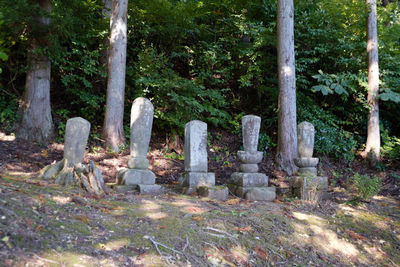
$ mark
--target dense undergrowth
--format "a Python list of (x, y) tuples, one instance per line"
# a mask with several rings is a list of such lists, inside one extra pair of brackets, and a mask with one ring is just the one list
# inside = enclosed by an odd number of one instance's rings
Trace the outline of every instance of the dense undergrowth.
[[(278, 91), (276, 65), (276, 0), (225, 1), (129, 0), (125, 125), (128, 125), (130, 105), (136, 96), (149, 97), (155, 106), (154, 131), (180, 134), (185, 123), (192, 119), (200, 119), (216, 127), (239, 132), (239, 119), (244, 114), (253, 113), (263, 117), (261, 141), (263, 148), (273, 148), (276, 142)], [(352, 162), (355, 154), (365, 144), (368, 107), (366, 102), (367, 86), (366, 37), (366, 10), (364, 1), (334, 0), (317, 0), (307, 1), (297, 0), (295, 4), (295, 37), (298, 121), (307, 120), (316, 126), (316, 152)], [(82, 0), (63, 1), (53, 0), (48, 50), (36, 50), (50, 56), (52, 64), (51, 97), (54, 119), (60, 142), (64, 134), (65, 122), (69, 117), (82, 116), (92, 123), (92, 140), (98, 140), (100, 129), (103, 123), (106, 89), (106, 41), (109, 24), (103, 13), (103, 5), (101, 0)], [(45, 34), (37, 25), (36, 18), (42, 11), (28, 0), (0, 1), (0, 126), (8, 132), (13, 132), (18, 119), (17, 108), (23, 93), (26, 68), (26, 54), (34, 37)], [(400, 83), (400, 39), (400, 7), (397, 1), (378, 8), (378, 22), (381, 89), (380, 101), (383, 156), (389, 159), (400, 159), (399, 93)]]

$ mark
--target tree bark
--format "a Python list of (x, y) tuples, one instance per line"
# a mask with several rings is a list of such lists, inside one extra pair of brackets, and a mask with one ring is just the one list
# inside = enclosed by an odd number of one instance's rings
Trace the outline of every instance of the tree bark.
[(279, 96), (278, 101), (278, 141), (276, 158), (276, 162), (279, 168), (285, 171), (291, 176), (297, 168), (294, 163), (294, 159), (297, 155), (296, 111), (296, 89), (295, 68), (294, 45), (294, 7), (293, 0), (278, 0), (277, 19), (278, 55)]
[(366, 151), (372, 165), (376, 165), (376, 162), (379, 161), (380, 151), (380, 140), (379, 117), (379, 106), (378, 102), (379, 88), (379, 76), (378, 53), (377, 21), (377, 5), (376, 0), (366, 0), (368, 10), (367, 29), (367, 43), (368, 65), (368, 96), (367, 100), (370, 108), (368, 119), (368, 127), (366, 147)]
[(124, 106), (125, 84), (126, 58), (127, 34), (127, 14), (128, 0), (112, 0), (112, 11), (110, 25), (111, 30), (110, 39), (110, 47), (108, 65), (107, 96), (106, 105), (106, 110), (103, 133), (107, 145), (112, 151), (117, 152), (119, 151), (119, 146), (125, 144), (125, 139), (123, 133), (123, 122)]
[[(34, 141), (41, 143), (47, 143), (53, 137), (53, 125), (51, 113), (50, 98), (50, 85), (51, 63), (47, 56), (29, 51), (27, 56), (28, 70), (26, 76), (25, 92), (20, 107), (21, 120), (17, 132), (17, 136), (25, 140)], [(49, 12), (50, 12), (51, 8), (50, 0), (40, 0), (39, 3), (42, 8)], [(50, 23), (49, 17), (48, 19), (43, 17), (39, 19), (43, 27), (47, 27)], [(32, 50), (37, 48), (37, 43), (45, 43), (37, 40), (32, 40)]]

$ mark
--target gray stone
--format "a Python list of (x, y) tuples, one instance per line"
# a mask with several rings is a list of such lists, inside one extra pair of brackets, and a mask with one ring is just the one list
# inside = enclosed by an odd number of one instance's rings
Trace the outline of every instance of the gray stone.
[(210, 186), (215, 185), (215, 177), (214, 173), (200, 172), (186, 172), (181, 176), (183, 177), (181, 185), (185, 187), (191, 187), (196, 188), (200, 186)]
[(127, 162), (127, 164), (128, 168), (133, 169), (147, 169), (149, 165), (149, 160), (145, 157), (130, 157)]
[(299, 174), (297, 175), (302, 175), (306, 176), (309, 175), (313, 176), (317, 176), (317, 169), (314, 167), (302, 167), (304, 168), (299, 168), (297, 172)]
[(129, 192), (136, 191), (138, 186), (136, 185), (114, 185), (113, 188), (116, 192), (121, 193), (125, 193)]
[(238, 151), (237, 155), (238, 155), (239, 160), (244, 163), (251, 164), (257, 164), (261, 162), (263, 157), (263, 152), (261, 151), (252, 152), (248, 151)]
[(229, 193), (229, 191), (227, 187), (225, 186), (202, 186), (197, 189), (197, 191), (200, 196), (207, 197), (214, 200), (223, 201), (227, 200)]
[(185, 126), (185, 142), (184, 146), (185, 160), (185, 171), (192, 172), (207, 172), (208, 170), (207, 149), (206, 151), (207, 141), (207, 124), (201, 121), (196, 120), (188, 122)]
[(131, 111), (130, 132), (130, 158), (128, 161), (131, 167), (129, 168), (147, 169), (148, 165), (148, 161), (144, 160), (147, 154), (150, 140), (153, 120), (154, 108), (152, 104), (148, 98), (140, 97), (135, 99), (132, 105)]
[(262, 173), (246, 173), (236, 172), (231, 175), (231, 178), (230, 183), (235, 185), (247, 187), (264, 186), (268, 186), (268, 176)]
[(327, 194), (328, 186), (328, 178), (323, 176), (312, 176), (308, 177), (300, 176), (293, 176), (290, 181), (294, 195), (302, 199), (314, 202), (318, 202), (322, 199), (326, 198)]
[(145, 185), (151, 185), (155, 183), (155, 174), (149, 170), (131, 169), (122, 169), (118, 171), (117, 176), (117, 184), (134, 185), (144, 184)]
[(80, 117), (76, 117), (68, 120), (66, 124), (65, 136), (64, 151), (64, 158), (68, 161), (68, 165), (71, 167), (78, 163), (81, 163), (83, 159), (90, 130), (90, 123), (86, 120)]
[(164, 187), (161, 186), (156, 184), (150, 185), (139, 184), (138, 187), (139, 192), (140, 194), (144, 194), (151, 195), (160, 194), (164, 193)]
[(300, 158), (311, 158), (313, 154), (315, 130), (313, 124), (310, 123), (305, 121), (305, 122), (300, 123), (297, 128), (298, 149), (298, 153)]
[(259, 134), (261, 119), (260, 117), (253, 115), (247, 115), (242, 117), (242, 128), (243, 142), (243, 146), (245, 151), (253, 152), (257, 152)]
[(275, 187), (256, 187), (249, 189), (245, 194), (245, 198), (246, 200), (257, 201), (273, 201), (276, 197), (276, 191)]
[(242, 172), (247, 173), (257, 173), (259, 169), (258, 165), (256, 164), (242, 164), (239, 166), (239, 170)]
[(320, 158), (295, 158), (294, 161), (296, 165), (297, 166), (301, 168), (304, 167), (316, 167), (318, 165), (319, 159)]

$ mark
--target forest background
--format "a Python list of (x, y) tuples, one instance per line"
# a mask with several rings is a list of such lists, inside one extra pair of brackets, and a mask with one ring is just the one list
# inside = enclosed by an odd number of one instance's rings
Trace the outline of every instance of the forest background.
[[(129, 136), (129, 114), (132, 101), (140, 95), (149, 98), (155, 106), (154, 130), (174, 136), (183, 133), (184, 124), (193, 119), (203, 120), (213, 127), (240, 133), (240, 117), (245, 114), (256, 114), (262, 116), (262, 128), (260, 138), (260, 149), (271, 152), (276, 145), (278, 94), (276, 23), (276, 0), (226, 1), (131, 0), (128, 7), (128, 38), (126, 71), (124, 133)], [(27, 52), (36, 36), (48, 35), (46, 49), (36, 49), (35, 53), (47, 55), (51, 61), (51, 107), (58, 141), (63, 141), (66, 119), (79, 116), (89, 120), (92, 125), (91, 141), (101, 140), (101, 128), (103, 124), (106, 98), (107, 54), (107, 39), (109, 35), (109, 21), (104, 14), (104, 2), (99, 0), (87, 0), (51, 1), (50, 24), (43, 33), (43, 27), (37, 26), (37, 17), (46, 11), (28, 0), (0, 1), (2, 7), (0, 14), (0, 126), (7, 133), (15, 132), (20, 118), (17, 111), (23, 96), (27, 69)], [(367, 9), (364, 1), (350, 0), (297, 0), (295, 4), (295, 41), (297, 108), (297, 122), (308, 121), (314, 124), (316, 131), (316, 152), (351, 163), (358, 150), (362, 150), (366, 140), (368, 111), (367, 95), (368, 87), (368, 71), (366, 47), (366, 31)], [(378, 6), (378, 23), (380, 86), (380, 119), (382, 142), (382, 156), (387, 159), (400, 159), (400, 5), (398, 1), (382, 1)]]

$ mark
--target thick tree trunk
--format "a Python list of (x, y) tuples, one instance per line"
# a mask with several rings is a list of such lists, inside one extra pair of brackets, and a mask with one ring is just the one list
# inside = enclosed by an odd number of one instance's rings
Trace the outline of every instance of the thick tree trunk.
[(367, 42), (368, 64), (368, 104), (370, 108), (368, 120), (368, 129), (366, 147), (366, 152), (370, 161), (370, 164), (374, 166), (379, 159), (380, 151), (380, 140), (379, 117), (379, 107), (378, 103), (379, 85), (379, 76), (378, 53), (377, 21), (377, 7), (376, 0), (366, 0), (368, 10), (367, 33)]
[(125, 84), (126, 57), (127, 35), (127, 14), (128, 0), (112, 0), (111, 28), (110, 47), (108, 65), (107, 98), (103, 135), (106, 141), (106, 144), (112, 151), (119, 152), (119, 146), (124, 144), (125, 140), (123, 133), (123, 120), (124, 106)]
[(278, 142), (276, 160), (279, 168), (285, 171), (291, 176), (297, 168), (294, 163), (294, 158), (297, 157), (297, 143), (296, 120), (296, 91), (295, 68), (294, 45), (294, 9), (293, 0), (278, 0), (277, 19), (278, 51), (278, 64), (279, 86), (278, 111)]
[[(28, 52), (28, 71), (26, 75), (26, 87), (23, 99), (20, 107), (21, 121), (17, 131), (18, 138), (19, 137), (26, 140), (35, 141), (42, 143), (47, 143), (52, 138), (53, 132), (53, 125), (51, 113), (50, 98), (50, 80), (51, 64), (49, 59), (45, 56), (32, 52)], [(39, 2), (41, 7), (47, 11), (50, 11), (50, 0), (41, 0)], [(50, 20), (47, 18), (40, 18), (41, 23), (45, 26), (49, 26)], [(32, 48), (36, 48), (35, 46), (36, 40), (32, 40)]]

